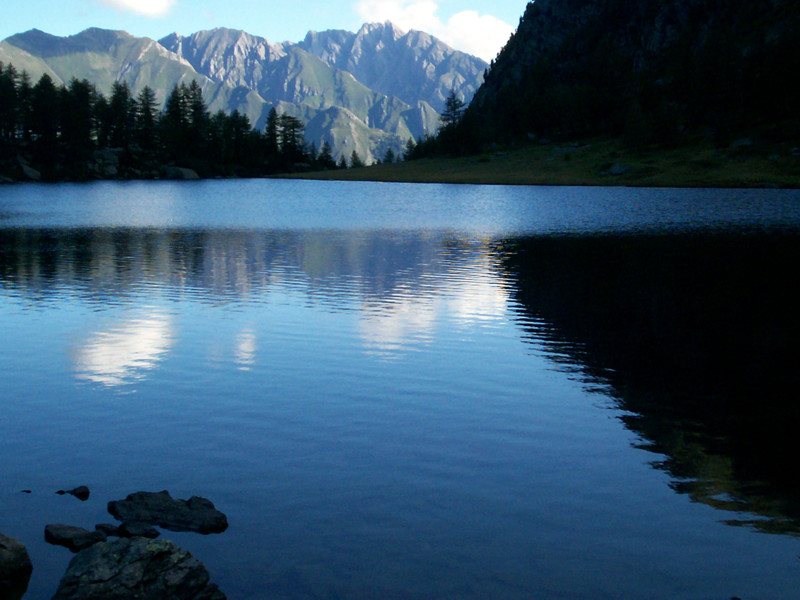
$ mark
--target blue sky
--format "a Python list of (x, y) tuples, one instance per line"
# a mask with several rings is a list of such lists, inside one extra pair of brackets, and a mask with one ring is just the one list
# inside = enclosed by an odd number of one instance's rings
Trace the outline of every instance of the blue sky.
[(418, 29), (435, 35), (455, 48), (476, 54), (488, 60), (496, 54), (516, 26), (528, 0), (329, 0), (325, 2), (302, 0), (260, 1), (256, 0), (3, 0), (3, 17), (0, 21), (0, 39), (34, 28), (57, 35), (70, 35), (92, 26), (125, 30), (134, 35), (159, 38), (174, 31), (186, 35), (196, 31), (220, 26), (241, 29), (266, 38), (272, 42), (301, 40), (308, 30), (343, 29), (354, 31), (363, 23), (390, 20), (405, 30)]

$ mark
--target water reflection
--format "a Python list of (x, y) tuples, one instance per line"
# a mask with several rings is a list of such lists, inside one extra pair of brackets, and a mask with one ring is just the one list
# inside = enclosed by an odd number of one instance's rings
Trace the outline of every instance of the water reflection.
[(589, 386), (601, 384), (624, 412), (624, 423), (641, 437), (641, 446), (662, 456), (654, 465), (671, 473), (673, 488), (715, 508), (737, 512), (727, 522), (770, 531), (800, 533), (800, 485), (794, 460), (800, 416), (800, 376), (793, 351), (800, 336), (800, 317), (795, 283), (800, 255), (800, 236), (785, 232), (781, 234), (706, 235), (590, 236), (515, 239), (497, 246), (519, 307), (519, 320), (535, 345), (547, 347), (559, 363), (570, 365)]
[[(790, 233), (539, 236), (501, 240), (459, 239), (444, 233), (295, 231), (206, 231), (106, 229), (70, 230), (0, 229), (0, 285), (40, 301), (57, 294), (71, 296), (102, 314), (114, 306), (114, 312), (74, 342), (72, 355), (76, 377), (105, 386), (122, 386), (152, 374), (181, 341), (168, 304), (184, 299), (236, 309), (303, 302), (335, 313), (352, 313), (353, 334), (366, 352), (390, 359), (432, 343), (444, 323), (482, 326), (505, 320), (514, 306), (520, 330), (536, 351), (613, 400), (627, 427), (640, 437), (640, 445), (659, 456), (654, 466), (669, 473), (675, 490), (730, 514), (729, 523), (750, 525), (766, 531), (800, 532), (800, 480), (789, 458), (796, 454), (796, 432), (800, 423), (800, 374), (792, 357), (800, 331), (794, 282), (800, 255), (800, 236)], [(228, 360), (240, 371), (251, 371), (274, 343), (261, 337), (258, 309), (234, 327), (229, 339), (202, 340), (214, 360)]]
[(149, 370), (155, 368), (169, 350), (173, 343), (174, 334), (170, 320), (166, 315), (153, 314), (144, 316), (129, 317), (102, 330), (89, 332), (84, 340), (77, 344), (72, 354), (77, 378), (109, 386), (117, 386), (129, 384), (143, 378)]
[[(294, 231), (203, 231), (112, 229), (76, 230), (14, 229), (0, 231), (0, 279), (6, 287), (42, 298), (68, 295), (100, 312), (128, 308), (142, 312), (142, 306), (160, 298), (162, 314), (124, 318), (100, 330), (87, 332), (73, 353), (78, 377), (114, 386), (136, 380), (157, 364), (174, 344), (174, 330), (167, 316), (170, 302), (187, 299), (215, 305), (228, 304), (242, 310), (250, 306), (299, 302), (336, 312), (349, 311), (356, 315), (355, 331), (366, 351), (389, 358), (432, 341), (443, 318), (466, 324), (499, 318), (506, 311), (507, 295), (487, 239), (458, 240), (445, 233)], [(231, 358), (242, 371), (253, 367), (260, 351), (257, 325), (245, 323), (228, 343), (206, 342), (217, 362)]]

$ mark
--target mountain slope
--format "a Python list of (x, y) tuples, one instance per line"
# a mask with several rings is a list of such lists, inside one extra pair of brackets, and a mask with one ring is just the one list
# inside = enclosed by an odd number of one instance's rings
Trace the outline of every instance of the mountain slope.
[[(419, 100), (412, 106), (393, 96), (383, 94), (367, 87), (348, 72), (333, 67), (294, 44), (271, 45), (266, 39), (226, 28), (194, 33), (186, 38), (175, 33), (159, 41), (162, 45), (191, 64), (197, 71), (215, 81), (231, 86), (243, 86), (255, 91), (271, 105), (290, 104), (297, 105), (290, 113), (300, 116), (310, 109), (324, 112), (331, 108), (342, 109), (328, 114), (347, 115), (346, 122), (354, 115), (363, 125), (359, 130), (381, 130), (396, 137), (390, 145), (396, 150), (410, 137), (417, 138), (435, 129), (438, 123), (438, 114)], [(316, 138), (312, 132), (317, 131), (311, 126), (308, 131), (310, 138), (319, 142), (328, 141), (338, 153), (343, 153), (352, 146), (365, 147), (363, 143), (344, 145), (323, 129)], [(381, 157), (377, 145), (373, 143), (366, 155), (369, 160)]]
[(78, 34), (67, 37), (58, 37), (34, 30), (8, 38), (0, 44), (0, 59), (28, 71), (35, 82), (45, 71), (58, 83), (67, 83), (73, 78), (90, 80), (102, 93), (108, 95), (114, 81), (127, 82), (135, 95), (145, 86), (151, 87), (159, 100), (163, 102), (176, 83), (198, 80), (211, 111), (238, 109), (249, 114), (260, 115), (266, 103), (249, 90), (220, 85), (196, 72), (191, 65), (152, 39), (134, 37), (124, 32), (98, 29), (88, 29)]
[(539, 0), (529, 3), (517, 31), (490, 68), (483, 86), (476, 94), (466, 122), (479, 123), (484, 135), (514, 137), (527, 134), (571, 137), (592, 134), (625, 135), (647, 141), (675, 141), (687, 131), (708, 130), (722, 142), (751, 128), (781, 129), (787, 120), (797, 125), (800, 94), (792, 84), (800, 70), (800, 5), (794, 0), (642, 0), (633, 4), (619, 0)]
[(452, 88), (465, 102), (471, 99), (483, 79), (483, 74), (488, 64), (476, 57), (455, 50), (428, 34), (416, 31), (403, 32), (391, 23), (380, 24), (364, 24), (356, 34), (339, 30), (308, 33), (299, 46), (334, 67), (349, 72), (368, 87), (384, 94), (397, 97), (411, 105), (422, 99), (440, 113), (443, 109), (445, 100)]

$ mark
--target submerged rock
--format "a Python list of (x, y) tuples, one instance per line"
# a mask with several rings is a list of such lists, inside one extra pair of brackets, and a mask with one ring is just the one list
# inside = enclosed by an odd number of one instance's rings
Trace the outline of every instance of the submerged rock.
[(106, 540), (107, 536), (104, 532), (99, 530), (91, 531), (78, 527), (59, 524), (50, 524), (45, 527), (45, 541), (51, 544), (63, 546), (74, 552), (78, 552), (95, 544)]
[(77, 554), (72, 560), (52, 600), (185, 600), (225, 600), (225, 596), (215, 584), (210, 583), (209, 573), (201, 562), (169, 540), (154, 540), (139, 537), (114, 540), (97, 544)]
[(0, 533), (0, 598), (12, 600), (16, 600), (22, 597), (27, 589), (32, 571), (32, 565), (25, 546), (16, 540)]
[(227, 529), (228, 525), (226, 516), (215, 508), (214, 504), (205, 498), (194, 496), (187, 500), (174, 500), (166, 490), (159, 492), (138, 492), (130, 495), (124, 500), (108, 502), (108, 512), (122, 522), (140, 522), (159, 526), (172, 531), (190, 531), (204, 534), (219, 533)]

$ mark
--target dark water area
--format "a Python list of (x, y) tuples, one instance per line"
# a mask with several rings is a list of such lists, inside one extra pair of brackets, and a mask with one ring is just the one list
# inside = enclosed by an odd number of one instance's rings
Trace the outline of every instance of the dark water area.
[(522, 311), (522, 322), (545, 321), (546, 333), (535, 327), (529, 332), (535, 344), (544, 337), (553, 347), (564, 349), (566, 364), (577, 365), (584, 380), (606, 386), (622, 411), (625, 425), (643, 437), (642, 447), (666, 456), (656, 464), (671, 473), (673, 489), (720, 509), (751, 513), (749, 517), (730, 516), (731, 523), (752, 525), (760, 529), (796, 534), (800, 529), (800, 480), (792, 457), (797, 454), (797, 433), (800, 422), (800, 372), (795, 368), (795, 346), (800, 335), (797, 266), (800, 262), (800, 235), (785, 231), (773, 233), (749, 232), (535, 238), (504, 241), (500, 249)]
[[(252, 181), (0, 187), (0, 531), (27, 544), (35, 569), (25, 600), (51, 598), (71, 555), (43, 541), (46, 523), (86, 526), (112, 521), (105, 504), (135, 491), (169, 489), (174, 497), (207, 496), (228, 516), (230, 528), (218, 536), (163, 532), (203, 561), (229, 599), (446, 598), (792, 599), (800, 583), (800, 487), (797, 482), (798, 374), (793, 350), (800, 330), (795, 280), (800, 257), (800, 195), (790, 191), (474, 187)], [(85, 483), (93, 492), (86, 503), (53, 492)]]

